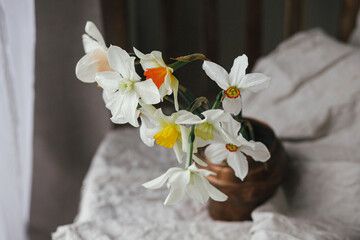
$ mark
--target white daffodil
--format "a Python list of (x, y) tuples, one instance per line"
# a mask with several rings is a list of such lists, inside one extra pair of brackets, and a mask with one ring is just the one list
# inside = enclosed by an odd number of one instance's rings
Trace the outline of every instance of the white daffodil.
[(144, 71), (144, 75), (148, 78), (147, 79), (151, 78), (159, 89), (160, 94), (162, 98), (166, 95), (174, 94), (175, 109), (178, 111), (179, 110), (178, 101), (178, 90), (179, 82), (177, 78), (173, 74), (173, 69), (167, 66), (163, 60), (161, 52), (157, 51), (153, 51), (149, 54), (144, 54), (135, 48), (134, 47), (134, 51), (137, 57), (140, 58), (140, 62)]
[(237, 57), (234, 61), (233, 65), (229, 74), (227, 72), (224, 68), (217, 64), (209, 61), (204, 61), (202, 66), (204, 70), (209, 77), (216, 82), (221, 89), (225, 90), (225, 97), (223, 101), (223, 107), (225, 111), (238, 115), (241, 111), (242, 105), (240, 92), (241, 93), (248, 90), (253, 92), (257, 92), (264, 89), (268, 87), (270, 83), (270, 78), (263, 74), (257, 73), (245, 74), (245, 71), (248, 65), (248, 59), (246, 55), (242, 55)]
[(135, 71), (134, 63), (135, 57), (130, 57), (126, 51), (116, 46), (111, 46), (108, 51), (108, 60), (110, 65), (114, 72), (101, 72), (96, 74), (96, 80), (100, 86), (108, 93), (102, 94), (107, 108), (111, 109), (112, 116), (111, 120), (115, 123), (121, 124), (128, 121), (133, 126), (138, 127), (139, 110), (137, 110), (140, 97), (145, 104), (155, 104), (161, 101), (158, 89), (151, 79), (140, 81), (141, 79)]
[(140, 109), (140, 117), (141, 121), (140, 132), (140, 137), (144, 143), (146, 145), (150, 147), (154, 147), (154, 138), (146, 135), (147, 131), (147, 129), (152, 129), (159, 125), (159, 123), (153, 118), (154, 114), (157, 109), (151, 105), (144, 104), (144, 103), (140, 101), (141, 108)]
[(95, 77), (96, 73), (106, 71), (112, 71), (107, 58), (107, 48), (104, 40), (100, 32), (93, 22), (88, 21), (86, 24), (85, 29), (86, 34), (82, 35), (84, 49), (86, 54), (79, 60), (76, 66), (75, 70), (77, 78), (84, 82), (89, 83), (95, 82)]
[(198, 169), (193, 163), (188, 169), (176, 168), (171, 168), (165, 173), (157, 178), (150, 181), (142, 185), (150, 189), (155, 189), (160, 188), (167, 180), (170, 191), (164, 203), (166, 205), (174, 204), (178, 202), (187, 194), (192, 198), (197, 201), (203, 204), (207, 201), (209, 197), (217, 201), (227, 201), (227, 196), (223, 193), (210, 184), (208, 180), (204, 177), (211, 174), (216, 175), (212, 172), (204, 169)]
[[(160, 146), (168, 148), (173, 148), (178, 161), (181, 163), (182, 161), (183, 153), (186, 152), (189, 134), (190, 133), (189, 129), (184, 126), (174, 123), (179, 116), (177, 112), (176, 112), (169, 116), (164, 115), (161, 109), (157, 109), (156, 111), (152, 113), (148, 111), (151, 117), (156, 120), (156, 126), (152, 123), (150, 127), (149, 124), (145, 124), (144, 129), (144, 134), (146, 137), (145, 139), (142, 138), (145, 144), (149, 141), (146, 138), (155, 139), (155, 142)], [(146, 111), (149, 109), (145, 109)]]
[[(222, 142), (210, 144), (205, 150), (205, 154), (212, 162), (216, 164), (220, 163), (224, 160), (227, 160), (228, 165), (234, 170), (236, 176), (243, 180), (246, 176), (248, 172), (248, 163), (246, 155), (250, 156), (256, 161), (265, 162), (270, 158), (270, 154), (266, 146), (262, 142), (248, 141), (243, 138), (241, 134), (236, 137), (237, 142)], [(229, 132), (236, 134), (240, 131), (241, 124), (234, 120), (223, 124), (225, 129)]]
[(232, 141), (231, 135), (225, 132), (221, 126), (221, 122), (227, 122), (231, 120), (231, 116), (227, 113), (222, 110), (218, 109), (212, 109), (202, 112), (204, 119), (202, 119), (198, 116), (188, 111), (182, 110), (178, 112), (179, 116), (176, 121), (177, 124), (184, 124), (195, 125), (196, 147), (202, 147), (208, 144), (212, 141), (220, 141), (221, 138), (224, 141)]

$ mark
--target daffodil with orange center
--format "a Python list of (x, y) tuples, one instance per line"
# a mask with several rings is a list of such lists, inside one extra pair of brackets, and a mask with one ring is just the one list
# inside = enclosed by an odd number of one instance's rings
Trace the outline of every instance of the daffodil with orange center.
[(225, 131), (234, 135), (235, 140), (230, 142), (226, 141), (222, 141), (210, 144), (205, 150), (205, 154), (212, 162), (217, 164), (222, 162), (222, 161), (226, 160), (228, 164), (234, 171), (236, 176), (242, 180), (245, 178), (248, 172), (248, 161), (246, 155), (250, 156), (256, 161), (265, 162), (270, 158), (270, 154), (267, 148), (263, 143), (259, 142), (252, 141), (247, 141), (241, 134), (237, 135), (242, 125), (231, 117), (231, 121), (222, 124)]
[(219, 87), (224, 90), (225, 97), (222, 103), (225, 111), (235, 114), (239, 114), (242, 108), (241, 94), (245, 91), (257, 92), (264, 89), (268, 87), (270, 82), (270, 78), (263, 74), (255, 73), (245, 74), (245, 71), (248, 65), (248, 59), (246, 55), (243, 55), (236, 58), (229, 74), (224, 68), (217, 64), (209, 61), (204, 61), (203, 66), (202, 66), (207, 75), (218, 84)]
[(173, 74), (173, 69), (167, 66), (163, 60), (161, 52), (157, 51), (153, 51), (149, 54), (144, 54), (135, 48), (134, 47), (134, 51), (136, 55), (140, 60), (140, 62), (144, 71), (144, 75), (149, 79), (152, 79), (155, 84), (158, 88), (162, 98), (167, 95), (174, 94), (175, 109), (178, 111), (179, 110), (178, 101), (178, 90), (179, 82), (177, 78)]

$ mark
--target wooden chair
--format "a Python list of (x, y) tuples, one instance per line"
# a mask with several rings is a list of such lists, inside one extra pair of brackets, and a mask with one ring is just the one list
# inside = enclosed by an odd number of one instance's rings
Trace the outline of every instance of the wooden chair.
[[(128, 33), (129, 23), (127, 16), (127, 0), (101, 0), (101, 6), (103, 14), (103, 20), (105, 36), (108, 42), (130, 50), (129, 45)], [(245, 32), (245, 51), (252, 64), (261, 56), (262, 22), (262, 10), (263, 0), (245, 0), (246, 27)], [(204, 11), (203, 22), (203, 32), (204, 36), (202, 45), (205, 46), (205, 54), (211, 59), (215, 61), (218, 59), (218, 45), (219, 41), (218, 32), (218, 25), (216, 24), (218, 20), (216, 9), (220, 1), (216, 0), (202, 0), (202, 6)], [(306, 0), (285, 0), (284, 27), (283, 25), (284, 38), (288, 38), (295, 33), (304, 29), (305, 13)], [(360, 4), (360, 0), (340, 0), (342, 7), (338, 27), (338, 38), (343, 41), (347, 40), (355, 25), (357, 12)], [(164, 55), (171, 51), (171, 46), (174, 31), (171, 30), (173, 21), (174, 0), (161, 0), (163, 29)]]
[[(133, 4), (137, 1), (132, 2), (124, 0), (101, 0), (101, 6), (103, 14), (103, 21), (105, 37), (107, 42), (119, 46), (132, 52), (129, 37), (130, 35), (129, 30), (133, 23), (129, 19), (129, 4)], [(259, 57), (265, 53), (262, 52), (263, 28), (263, 14), (264, 0), (245, 0), (241, 2), (245, 8), (238, 10), (243, 11), (245, 17), (239, 20), (244, 22), (243, 36), (244, 48), (243, 50), (249, 58), (249, 70)], [(194, 1), (202, 11), (200, 39), (193, 39), (199, 43), (204, 54), (213, 61), (219, 62), (219, 18), (217, 10), (220, 6), (221, 1), (217, 0), (203, 0), (198, 2)], [(158, 1), (152, 1), (159, 9), (160, 16), (162, 51), (165, 57), (178, 57), (179, 52), (174, 51), (177, 40), (175, 34), (178, 29), (174, 29), (175, 17), (177, 1), (173, 0), (160, 0)], [(285, 0), (284, 11), (283, 39), (290, 37), (295, 33), (304, 29), (306, 13), (306, 0)], [(342, 41), (346, 41), (354, 28), (356, 21), (356, 17), (360, 4), (360, 0), (338, 0), (341, 7), (338, 22), (338, 30), (337, 38)], [(195, 89), (195, 95), (200, 95), (215, 96), (218, 90), (216, 84), (211, 81), (206, 81), (206, 77), (202, 72), (200, 62), (195, 68), (189, 70), (188, 76), (179, 71), (179, 78), (185, 86), (191, 85), (191, 89)], [(180, 16), (187, 17), (186, 12)], [(179, 54), (189, 54), (186, 51)], [(194, 76), (199, 79), (193, 80)], [(234, 15), (234, 20), (238, 17)]]

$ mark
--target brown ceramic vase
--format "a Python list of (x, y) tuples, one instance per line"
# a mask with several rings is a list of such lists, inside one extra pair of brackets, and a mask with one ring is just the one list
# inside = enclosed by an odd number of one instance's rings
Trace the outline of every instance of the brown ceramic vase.
[(271, 157), (267, 162), (263, 163), (254, 161), (251, 157), (247, 157), (249, 164), (249, 170), (248, 174), (243, 181), (236, 177), (233, 170), (227, 164), (225, 160), (220, 164), (214, 164), (204, 155), (204, 148), (199, 149), (199, 153), (204, 161), (208, 164), (207, 169), (217, 174), (211, 175), (207, 177), (210, 183), (228, 196), (227, 202), (219, 202), (209, 199), (208, 210), (211, 217), (215, 220), (234, 221), (251, 220), (251, 213), (254, 209), (272, 196), (281, 182), (284, 174), (286, 163), (286, 155), (283, 147), (281, 143), (276, 137), (272, 129), (266, 124), (257, 120), (249, 119), (252, 124), (256, 140), (265, 144), (270, 151)]

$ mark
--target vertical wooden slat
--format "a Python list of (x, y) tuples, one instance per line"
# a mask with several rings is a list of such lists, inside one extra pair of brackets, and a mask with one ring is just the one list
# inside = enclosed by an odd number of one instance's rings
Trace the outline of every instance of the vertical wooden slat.
[(245, 35), (245, 51), (249, 59), (249, 71), (255, 62), (261, 55), (262, 25), (262, 0), (246, 0), (245, 5), (245, 14), (246, 19), (245, 26), (246, 24)]
[(174, 7), (174, 1), (172, 0), (162, 0), (161, 2), (162, 24), (162, 39), (164, 48), (163, 53), (165, 57), (165, 58), (174, 57), (178, 57), (175, 54), (174, 45), (171, 44), (176, 44), (175, 34), (174, 27), (174, 13), (173, 15)]
[[(219, 42), (218, 35), (219, 37), (218, 26), (217, 8), (218, 0), (203, 0), (202, 2), (203, 16), (203, 20), (202, 24), (203, 32), (202, 42), (201, 44), (204, 50), (204, 54), (212, 61), (218, 63), (219, 57), (218, 53), (219, 47)], [(217, 85), (213, 81), (209, 80), (207, 76), (203, 73), (203, 77), (198, 85), (199, 89), (203, 89), (203, 94), (207, 96), (211, 102), (216, 95), (219, 90)]]
[(217, 0), (203, 0), (204, 18), (203, 24), (204, 34), (205, 38), (203, 39), (204, 43), (203, 43), (205, 51), (205, 55), (211, 60), (216, 62), (218, 59), (218, 34), (217, 9)]
[(342, 7), (340, 19), (339, 23), (338, 36), (340, 40), (345, 41), (348, 39), (351, 33), (355, 26), (357, 13), (360, 5), (360, 0), (342, 0)]
[(287, 38), (299, 31), (304, 29), (305, 11), (305, 0), (286, 0), (285, 3), (285, 9), (284, 30), (284, 37)]
[(126, 0), (101, 0), (101, 4), (102, 12), (103, 22), (105, 37), (107, 44), (112, 44), (117, 45), (125, 49), (130, 50), (128, 44), (128, 35), (127, 22)]

